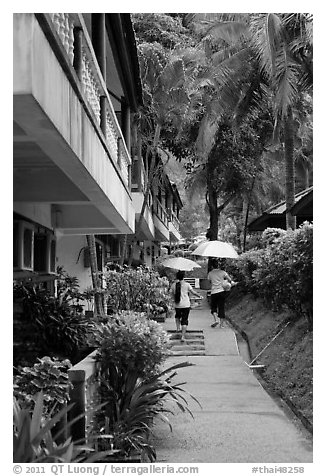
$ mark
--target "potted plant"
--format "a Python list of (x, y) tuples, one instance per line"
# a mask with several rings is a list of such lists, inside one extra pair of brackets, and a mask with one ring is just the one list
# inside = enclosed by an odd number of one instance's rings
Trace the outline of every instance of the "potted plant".
[(93, 317), (94, 315), (94, 291), (92, 287), (89, 287), (85, 289), (85, 290), (81, 295), (84, 300), (85, 300), (87, 304), (87, 308), (85, 311), (85, 316), (89, 318)]

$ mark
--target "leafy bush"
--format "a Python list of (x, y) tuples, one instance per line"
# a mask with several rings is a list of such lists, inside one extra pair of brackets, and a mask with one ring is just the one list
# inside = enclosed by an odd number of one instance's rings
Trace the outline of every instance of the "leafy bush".
[(313, 225), (305, 224), (295, 231), (290, 230), (278, 238), (267, 248), (264, 255), (263, 266), (260, 266), (254, 273), (254, 281), (261, 294), (267, 302), (277, 309), (284, 305), (295, 312), (297, 315), (304, 314), (310, 323), (312, 318), (313, 260)]
[[(103, 383), (102, 388), (102, 398), (106, 405), (97, 415), (99, 424), (107, 435), (111, 436), (111, 444), (114, 449), (120, 450), (122, 456), (127, 457), (135, 450), (143, 454), (151, 461), (155, 461), (156, 457), (155, 449), (150, 441), (151, 430), (153, 426), (155, 417), (160, 419), (171, 425), (164, 413), (172, 412), (171, 407), (166, 408), (166, 402), (172, 402), (183, 412), (187, 412), (193, 417), (184, 394), (188, 393), (182, 387), (186, 382), (175, 384), (172, 380), (177, 375), (176, 370), (183, 367), (194, 365), (187, 362), (183, 362), (175, 365), (159, 373), (155, 373), (147, 378), (141, 378), (136, 370), (132, 368), (123, 368), (112, 363), (106, 370), (102, 370)], [(188, 394), (192, 398), (199, 404), (195, 398)]]
[(264, 232), (263, 240), (265, 244), (265, 249), (253, 250), (243, 254), (239, 258), (228, 265), (228, 269), (244, 291), (251, 292), (257, 296), (261, 296), (269, 306), (276, 310), (285, 306), (294, 312), (294, 316), (305, 315), (311, 329), (312, 325), (313, 293), (313, 225), (305, 223), (299, 229), (286, 231), (275, 229), (269, 229)]
[(152, 320), (146, 318), (146, 314), (123, 311), (118, 315), (118, 323), (113, 323), (109, 326), (102, 327), (102, 339), (98, 355), (101, 362), (102, 368), (106, 369), (111, 365), (115, 365), (124, 370), (130, 369), (137, 372), (137, 376), (142, 376), (147, 375), (155, 371), (159, 365), (163, 362), (168, 353), (168, 335), (158, 323)]
[(226, 266), (226, 270), (232, 277), (234, 281), (238, 282), (237, 288), (245, 292), (249, 292), (256, 295), (258, 291), (253, 280), (253, 275), (256, 269), (262, 266), (265, 250), (251, 250), (247, 252), (242, 254), (241, 254), (237, 260), (229, 260)]
[(283, 237), (287, 234), (287, 231), (283, 229), (277, 228), (268, 228), (263, 231), (263, 232), (261, 236), (261, 246), (266, 247), (273, 244), (278, 238)]
[[(14, 299), (21, 301), (22, 311), (22, 315), (20, 318), (26, 325), (27, 340), (33, 339), (33, 344), (38, 350), (38, 355), (51, 354), (56, 354), (65, 356), (71, 358), (79, 349), (87, 344), (88, 337), (92, 332), (92, 322), (82, 314), (82, 308), (79, 303), (80, 297), (78, 290), (78, 279), (69, 277), (62, 269), (59, 269), (58, 291), (56, 296), (52, 295), (48, 290), (32, 283), (16, 283), (14, 286)], [(16, 326), (14, 338), (16, 340), (24, 342), (25, 325)]]
[[(173, 385), (170, 381), (175, 374), (171, 374), (166, 380), (163, 376), (169, 371), (160, 372), (159, 367), (168, 355), (168, 335), (159, 324), (146, 318), (146, 314), (123, 311), (118, 316), (118, 322), (113, 323), (109, 326), (103, 327), (102, 341), (96, 358), (100, 362), (101, 384), (100, 390), (101, 400), (106, 406), (97, 415), (98, 424), (107, 435), (112, 435), (111, 443), (115, 449), (120, 449), (122, 456), (129, 456), (133, 449), (145, 453), (152, 462), (155, 458), (155, 452), (149, 441), (149, 434), (153, 416), (159, 416), (163, 418), (162, 412), (164, 412), (163, 401), (170, 399), (176, 402), (182, 411), (187, 411), (185, 400), (178, 395), (182, 392), (179, 385)], [(190, 364), (179, 364), (180, 367)]]
[(153, 315), (166, 312), (172, 307), (171, 299), (168, 291), (169, 281), (164, 277), (160, 277), (156, 271), (140, 267), (136, 269), (125, 268), (121, 271), (111, 270), (107, 271), (104, 275), (107, 284), (106, 295), (108, 308), (115, 312), (121, 310), (131, 310), (139, 312), (147, 312)]
[(25, 408), (33, 408), (36, 395), (41, 391), (43, 392), (44, 406), (47, 415), (56, 403), (62, 405), (67, 403), (69, 399), (69, 390), (72, 386), (68, 377), (68, 369), (72, 367), (69, 360), (52, 359), (49, 357), (44, 357), (32, 367), (23, 367), (19, 369), (18, 373), (14, 378), (14, 395), (20, 404)]

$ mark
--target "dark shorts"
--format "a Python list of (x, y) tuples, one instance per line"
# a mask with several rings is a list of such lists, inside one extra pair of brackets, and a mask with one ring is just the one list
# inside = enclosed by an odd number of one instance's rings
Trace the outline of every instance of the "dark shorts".
[(225, 311), (224, 307), (225, 305), (225, 301), (227, 294), (225, 291), (217, 293), (211, 294), (210, 302), (211, 312), (212, 314), (217, 312), (218, 309), (218, 314), (220, 318), (225, 318)]
[(182, 326), (183, 325), (188, 325), (188, 319), (190, 310), (190, 306), (189, 308), (176, 308), (175, 311), (176, 311), (175, 318), (180, 320)]

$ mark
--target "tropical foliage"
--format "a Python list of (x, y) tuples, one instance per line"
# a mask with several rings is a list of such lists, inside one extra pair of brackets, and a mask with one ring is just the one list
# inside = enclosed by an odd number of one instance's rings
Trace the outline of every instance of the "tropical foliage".
[(30, 327), (33, 328), (34, 344), (38, 349), (39, 354), (59, 353), (68, 356), (86, 344), (88, 335), (92, 328), (91, 323), (81, 313), (81, 307), (74, 304), (75, 296), (70, 294), (69, 289), (64, 287), (58, 291), (58, 295), (54, 296), (48, 290), (32, 284), (16, 284), (14, 287), (14, 298), (20, 300), (22, 308), (22, 321), (27, 322), (27, 327), (20, 326), (19, 331), (20, 334), (19, 339), (23, 339), (25, 330), (27, 333)]
[[(295, 184), (302, 189), (311, 184), (311, 112), (305, 113), (312, 97), (312, 16), (308, 14), (226, 14), (180, 14), (170, 15), (135, 14), (135, 20), (141, 54), (152, 59), (152, 51), (160, 51), (161, 58), (169, 58), (178, 67), (169, 79), (162, 77), (170, 89), (172, 99), (177, 89), (179, 101), (176, 109), (178, 120), (172, 120), (162, 95), (155, 102), (151, 101), (151, 117), (155, 117), (154, 112), (167, 120), (152, 122), (160, 124), (160, 145), (169, 150), (179, 159), (184, 161), (190, 176), (191, 185), (188, 190), (195, 191), (198, 183), (206, 193), (206, 199), (210, 216), (209, 237), (215, 240), (222, 221), (218, 222), (219, 215), (231, 213), (230, 206), (236, 216), (233, 224), (240, 244), (240, 226), (243, 234), (243, 247), (247, 246), (245, 228), (253, 214), (260, 214), (263, 201), (266, 208), (285, 196), (288, 211), (294, 203)], [(250, 145), (250, 136), (256, 136), (255, 154), (247, 154), (254, 164), (254, 169), (243, 167), (251, 177), (235, 183), (233, 175), (229, 182), (229, 193), (214, 179), (221, 176), (220, 171), (228, 171), (229, 164), (238, 154), (240, 163), (244, 162), (238, 150), (244, 142), (241, 138), (241, 126), (247, 134), (243, 139)], [(235, 139), (231, 145), (220, 153), (220, 129), (225, 127), (228, 122)], [(165, 40), (170, 36), (172, 23), (179, 26), (181, 42), (171, 40), (168, 47)], [(142, 59), (140, 68), (148, 74), (150, 70), (147, 60)], [(287, 227), (294, 227), (294, 218), (287, 212)], [(268, 173), (268, 161), (273, 153), (273, 173)], [(172, 86), (171, 77), (177, 78), (178, 86)], [(268, 122), (268, 127), (262, 132), (260, 125)], [(270, 181), (272, 177), (280, 177), (281, 180)], [(178, 69), (183, 75), (174, 75)], [(142, 28), (141, 22), (146, 23), (146, 28)], [(241, 176), (241, 165), (238, 171)], [(157, 81), (152, 84), (162, 84)]]
[(171, 300), (168, 291), (169, 284), (166, 278), (161, 278), (157, 272), (141, 267), (134, 269), (125, 267), (119, 270), (110, 270), (104, 273), (104, 278), (107, 282), (106, 293), (107, 304), (108, 308), (114, 312), (122, 310), (131, 310), (139, 312), (146, 312), (149, 317), (154, 317), (169, 310), (171, 306)]
[[(129, 457), (133, 451), (144, 454), (151, 461), (155, 460), (155, 451), (150, 441), (150, 433), (156, 417), (169, 423), (164, 413), (174, 410), (169, 406), (172, 401), (180, 411), (189, 411), (185, 397), (186, 393), (182, 388), (183, 383), (176, 384), (172, 382), (176, 375), (176, 370), (192, 364), (186, 363), (181, 363), (163, 371), (159, 369), (168, 355), (168, 340), (167, 335), (160, 325), (138, 314), (125, 312), (119, 315), (119, 320), (105, 329), (103, 333), (103, 339), (96, 358), (100, 364), (101, 385), (100, 390), (101, 400), (105, 405), (97, 414), (98, 427), (104, 435), (110, 436), (109, 442), (112, 447), (119, 450), (124, 457)], [(103, 449), (105, 449), (107, 440), (103, 439)]]
[(263, 238), (264, 247), (260, 249), (254, 249), (242, 254), (237, 261), (229, 265), (230, 271), (242, 289), (264, 299), (265, 303), (274, 309), (280, 309), (284, 306), (293, 311), (293, 318), (302, 316), (306, 318), (311, 330), (312, 328), (313, 293), (313, 226), (306, 223), (296, 230), (289, 230), (267, 229)]
[(68, 376), (68, 369), (72, 366), (69, 360), (62, 360), (55, 358), (43, 357), (31, 367), (25, 367), (19, 368), (17, 373), (14, 378), (14, 395), (21, 406), (25, 408), (33, 408), (37, 394), (42, 391), (44, 404), (44, 411), (47, 415), (56, 403), (59, 407), (67, 403), (69, 399), (69, 392), (71, 385)]
[(163, 420), (173, 429), (165, 413), (173, 413), (174, 407), (193, 416), (188, 406), (187, 396), (192, 398), (199, 404), (197, 400), (182, 388), (185, 383), (174, 383), (174, 379), (177, 374), (176, 370), (192, 365), (186, 361), (175, 365), (146, 378), (140, 378), (134, 369), (123, 369), (117, 366), (111, 365), (107, 372), (103, 374), (102, 397), (106, 404), (103, 410), (98, 415), (99, 422), (103, 425), (103, 431), (112, 437), (110, 441), (114, 448), (119, 450), (123, 456), (129, 456), (134, 451), (139, 452), (150, 461), (155, 461), (156, 453), (150, 438), (152, 428), (157, 419)]
[(99, 350), (98, 356), (101, 362), (102, 370), (106, 371), (110, 365), (120, 368), (122, 372), (126, 372), (130, 370), (137, 373), (138, 376), (143, 377), (157, 371), (158, 367), (168, 355), (168, 338), (167, 334), (159, 324), (152, 320), (148, 319), (145, 314), (139, 313), (132, 311), (124, 311), (119, 313), (117, 322), (103, 328), (101, 343)]
[[(199, 14), (196, 19), (201, 21), (201, 30), (205, 40), (210, 42), (209, 56), (217, 69), (218, 106), (220, 110), (233, 115), (237, 124), (247, 122), (247, 118), (258, 112), (268, 108), (268, 104), (272, 107), (275, 120), (274, 137), (282, 144), (285, 167), (285, 190), (287, 211), (294, 205), (294, 156), (296, 133), (297, 129), (294, 125), (294, 120), (301, 98), (300, 93), (312, 94), (312, 16), (307, 14), (272, 14), (219, 14), (211, 15)], [(288, 211), (287, 216), (288, 227), (294, 228), (294, 219)]]
[(94, 322), (84, 315), (82, 304), (86, 298), (79, 290), (79, 283), (77, 278), (69, 276), (62, 268), (58, 268), (57, 292), (56, 296), (45, 287), (36, 283), (26, 282), (14, 282), (14, 302), (18, 303), (20, 308), (19, 314), (14, 321), (14, 366), (32, 366), (37, 359), (45, 356), (67, 358), (74, 363), (80, 352), (86, 347), (94, 334)]
[(15, 398), (13, 405), (13, 462), (16, 463), (90, 463), (103, 460), (103, 458), (117, 453), (113, 450), (102, 452), (96, 452), (91, 448), (73, 443), (70, 437), (61, 443), (57, 443), (60, 436), (71, 426), (72, 422), (62, 429), (56, 432), (57, 424), (66, 417), (72, 405), (65, 407), (53, 416), (44, 417), (44, 406), (43, 392), (36, 394), (34, 407), (32, 415), (28, 409), (23, 409)]

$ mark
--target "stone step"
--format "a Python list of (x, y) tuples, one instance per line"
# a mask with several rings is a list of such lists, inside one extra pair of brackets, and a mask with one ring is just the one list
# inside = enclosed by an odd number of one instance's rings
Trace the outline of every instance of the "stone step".
[[(204, 340), (204, 335), (202, 334), (191, 334), (187, 332), (186, 335), (188, 340), (195, 340), (200, 341)], [(180, 333), (171, 335), (170, 333), (169, 336), (169, 340), (171, 341), (180, 340), (181, 336), (181, 331)]]
[[(186, 333), (187, 339), (193, 339), (200, 340), (204, 340), (204, 335), (203, 331), (187, 331)], [(176, 331), (170, 332), (172, 331), (167, 331), (170, 339), (172, 341), (179, 339), (180, 339), (181, 335), (181, 331)]]
[(186, 344), (193, 347), (197, 347), (202, 348), (200, 347), (205, 347), (205, 344), (203, 340), (201, 341), (196, 341), (186, 338), (184, 342), (180, 342), (182, 341), (180, 339), (172, 341), (169, 342), (169, 347), (174, 347)]
[(201, 352), (205, 352), (205, 348), (204, 346), (200, 347), (195, 347), (184, 345), (179, 345), (181, 346), (172, 347), (174, 348), (170, 349), (173, 353), (173, 354), (176, 352), (197, 352), (195, 351)]
[(184, 351), (175, 351), (173, 352), (173, 356), (190, 356), (201, 355), (205, 355), (205, 351), (203, 350), (186, 350)]
[(181, 342), (181, 333), (174, 330), (168, 330), (169, 338), (169, 348), (173, 356), (179, 356), (186, 355), (184, 356), (193, 355), (205, 355), (205, 348), (204, 335), (202, 330), (193, 330), (187, 331), (186, 336), (186, 340), (183, 342)]
[[(193, 339), (189, 337), (186, 334), (185, 342), (187, 342), (189, 346), (190, 345), (196, 345), (200, 346), (205, 345), (204, 343), (204, 339)], [(180, 344), (181, 338), (179, 338), (177, 339), (169, 340), (169, 345), (175, 346), (176, 345)]]

